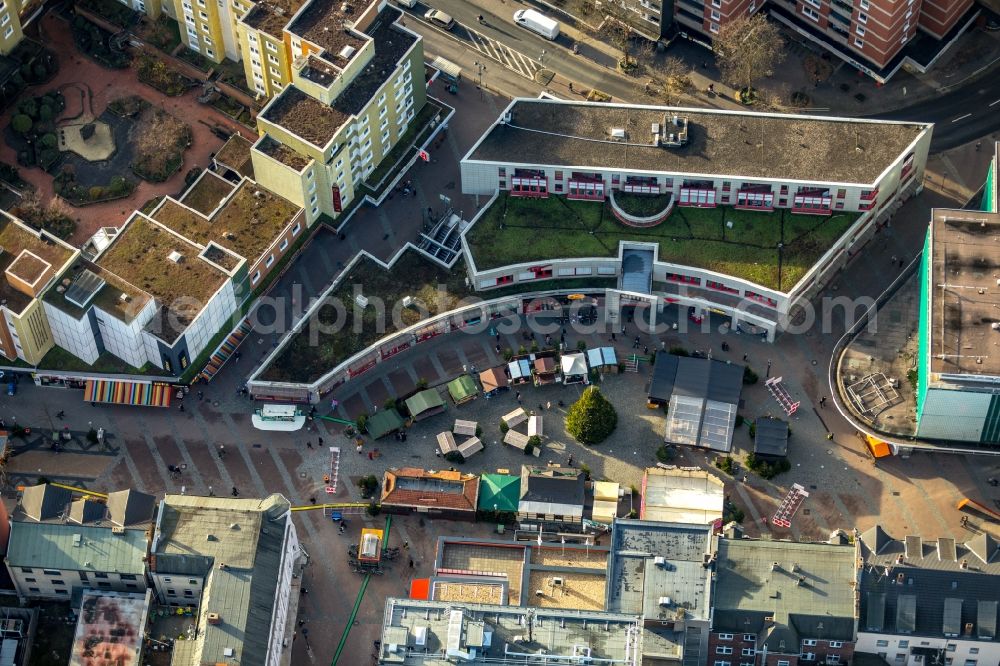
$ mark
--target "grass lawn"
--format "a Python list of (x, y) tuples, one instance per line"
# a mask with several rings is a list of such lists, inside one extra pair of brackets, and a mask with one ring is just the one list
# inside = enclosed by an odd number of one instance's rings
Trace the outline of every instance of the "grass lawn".
[(826, 217), (793, 214), (787, 211), (761, 212), (728, 208), (677, 208), (664, 223), (651, 228), (627, 228), (615, 219), (606, 203), (572, 200), (554, 196), (546, 199), (517, 198), (502, 194), (467, 234), (467, 238), (473, 251), (478, 269), (483, 270), (518, 263), (553, 259), (617, 256), (619, 240), (659, 242), (659, 259), (663, 261), (707, 269), (749, 280), (773, 289), (789, 290), (826, 250), (859, 216), (855, 213), (839, 213)]

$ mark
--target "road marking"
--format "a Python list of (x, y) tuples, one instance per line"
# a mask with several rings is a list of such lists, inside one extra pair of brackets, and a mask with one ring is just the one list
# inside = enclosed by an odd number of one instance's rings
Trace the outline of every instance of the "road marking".
[(489, 58), (498, 62), (505, 67), (527, 79), (534, 80), (535, 73), (541, 69), (542, 65), (521, 53), (467, 26), (464, 26), (470, 38), (470, 42), (475, 49)]
[(953, 123), (958, 122), (962, 120), (972, 116), (972, 113), (969, 113), (954, 119), (954, 120), (950, 121)]
[(997, 100), (993, 102), (988, 105), (989, 107), (993, 107), (995, 105), (1000, 104), (1000, 99)]

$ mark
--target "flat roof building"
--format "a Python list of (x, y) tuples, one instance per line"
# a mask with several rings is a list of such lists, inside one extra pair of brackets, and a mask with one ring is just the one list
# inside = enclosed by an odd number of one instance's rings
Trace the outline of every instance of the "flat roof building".
[(648, 301), (650, 315), (675, 306), (686, 324), (688, 310), (698, 322), (710, 311), (732, 317), (731, 328), (772, 338), (784, 325), (793, 302), (816, 295), (908, 198), (921, 189), (933, 125), (907, 122), (561, 100), (543, 97), (514, 99), (461, 160), (462, 188), (468, 194), (495, 196), (461, 234), (469, 279), (479, 292), (524, 282), (546, 282), (557, 288), (559, 279), (598, 276), (615, 281), (607, 301), (615, 311), (622, 302)]
[(994, 323), (997, 285), (993, 275), (1000, 267), (1000, 214), (967, 210), (934, 209), (922, 259), (917, 400), (917, 434), (920, 438), (992, 444), (1000, 443), (1000, 355), (991, 352), (1000, 334), (1000, 326)]
[(714, 565), (713, 557), (715, 544), (712, 525), (695, 525), (643, 520), (615, 520), (612, 531), (612, 549), (609, 576), (607, 611), (641, 615), (643, 625), (642, 649), (644, 664), (668, 663), (683, 666), (704, 666), (707, 658), (707, 641), (711, 615), (711, 594)]
[(639, 518), (648, 521), (708, 525), (722, 520), (725, 496), (724, 483), (715, 476), (701, 469), (681, 468), (666, 469), (652, 466), (644, 471)]
[(712, 633), (709, 642), (709, 654), (740, 654), (742, 650), (763, 651), (777, 659), (808, 654), (821, 663), (834, 664), (851, 661), (857, 619), (855, 597), (860, 571), (856, 564), (856, 545), (747, 540), (734, 534), (734, 538), (723, 537), (718, 539), (717, 575), (714, 589)]
[(118, 666), (138, 666), (143, 663), (141, 657), (149, 611), (150, 593), (137, 594), (109, 593), (90, 590), (82, 594), (78, 620), (69, 660), (69, 666), (91, 666), (95, 663), (109, 663)]
[(150, 558), (150, 574), (160, 605), (197, 608), (197, 631), (195, 639), (175, 642), (171, 666), (198, 666), (205, 664), (236, 662), (244, 666), (275, 666), (288, 656), (298, 601), (298, 578), (302, 554), (287, 499), (277, 494), (263, 499), (241, 499), (179, 495), (167, 495), (160, 504)]
[(565, 663), (601, 663), (610, 666), (636, 666), (640, 663), (638, 618), (634, 615), (566, 610), (530, 609), (522, 607), (388, 598), (386, 604), (377, 663), (405, 666), (446, 666), (457, 661), (467, 664), (487, 664), (505, 660), (523, 661), (543, 653), (554, 662), (558, 659)]
[(44, 231), (34, 229), (5, 212), (0, 212), (0, 268), (3, 272), (0, 282), (0, 354), (12, 362), (19, 359), (36, 366), (55, 343), (40, 297), (56, 280), (57, 276), (79, 255), (79, 251)]

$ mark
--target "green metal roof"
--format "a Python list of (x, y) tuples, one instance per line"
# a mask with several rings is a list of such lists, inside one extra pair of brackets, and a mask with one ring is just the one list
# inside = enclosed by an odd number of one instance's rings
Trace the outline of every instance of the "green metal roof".
[(427, 389), (412, 396), (405, 401), (406, 406), (411, 415), (415, 417), (425, 411), (439, 407), (444, 406), (444, 401), (436, 390)]
[(380, 411), (369, 417), (366, 423), (366, 428), (367, 432), (373, 439), (377, 439), (403, 427), (404, 423), (403, 419), (397, 410), (393, 408)]
[(453, 401), (460, 402), (478, 393), (478, 388), (471, 376), (464, 374), (448, 383), (447, 387)]
[(520, 477), (502, 474), (482, 474), (480, 480), (478, 510), (491, 511), (495, 509), (502, 512), (517, 512), (520, 494)]
[(77, 571), (116, 572), (122, 574), (142, 575), (145, 569), (144, 558), (146, 554), (147, 541), (144, 530), (127, 530), (116, 535), (109, 527), (98, 527), (69, 524), (43, 523), (12, 521), (10, 539), (6, 560), (9, 565), (27, 567)]

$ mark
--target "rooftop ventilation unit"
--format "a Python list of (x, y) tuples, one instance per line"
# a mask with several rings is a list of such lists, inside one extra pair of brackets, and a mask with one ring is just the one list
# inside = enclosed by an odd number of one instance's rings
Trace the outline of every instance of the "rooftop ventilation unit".
[(368, 305), (369, 301), (365, 296), (361, 294), (357, 294), (354, 299), (356, 304), (363, 309)]
[(210, 612), (206, 614), (206, 619), (208, 623), (212, 625), (216, 625), (220, 624), (221, 620), (220, 615), (216, 612)]
[(555, 586), (562, 586), (564, 583), (564, 579), (561, 577), (554, 577), (552, 580), (552, 584)]
[(121, 536), (125, 534), (126, 532), (125, 528), (120, 526), (113, 526), (111, 529), (112, 534)]
[(127, 294), (125, 293), (121, 293), (119, 297), (119, 300), (124, 303), (127, 303), (131, 301), (131, 297)]
[(350, 59), (356, 52), (356, 48), (350, 45), (346, 45), (339, 51), (338, 56), (346, 60), (350, 60)]
[(667, 596), (659, 597), (658, 604), (661, 606), (669, 606), (673, 603), (671, 597)]
[(172, 250), (168, 255), (168, 259), (174, 263), (177, 264), (181, 263), (183, 259), (183, 255), (176, 250)]
[(660, 140), (660, 145), (667, 147), (679, 147), (685, 145), (688, 140), (688, 117), (675, 114), (670, 115), (665, 115)]
[(666, 563), (665, 557), (661, 556), (656, 556), (654, 559), (654, 565), (660, 567), (664, 567)]
[(779, 571), (780, 569), (780, 563), (775, 561), (771, 563), (771, 571)]
[(611, 139), (615, 141), (625, 141), (626, 137), (626, 132), (624, 128), (611, 128), (610, 133)]

